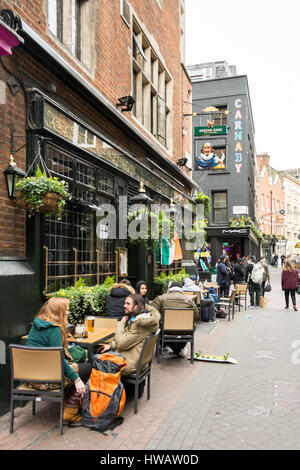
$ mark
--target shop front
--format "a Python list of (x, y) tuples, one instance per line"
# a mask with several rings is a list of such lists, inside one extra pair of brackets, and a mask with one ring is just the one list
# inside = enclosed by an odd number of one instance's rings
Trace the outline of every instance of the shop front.
[(230, 262), (235, 262), (236, 258), (253, 255), (259, 258), (260, 254), (260, 245), (259, 241), (251, 229), (251, 227), (241, 228), (236, 228), (220, 227), (216, 228), (208, 227), (207, 232), (207, 241), (211, 248), (212, 260), (212, 265), (215, 265), (221, 254), (226, 254), (229, 256)]
[[(72, 196), (59, 221), (55, 216), (45, 217), (41, 216), (40, 227), (40, 238), (35, 240), (35, 245), (40, 247), (42, 293), (48, 294), (69, 285), (74, 285), (79, 278), (83, 279), (88, 286), (103, 282), (107, 276), (115, 276), (116, 280), (127, 275), (133, 286), (138, 279), (143, 279), (151, 283), (155, 270), (161, 270), (160, 262), (156, 263), (152, 253), (143, 245), (128, 246), (126, 234), (120, 228), (121, 223), (126, 221), (127, 211), (130, 206), (130, 198), (138, 193), (140, 181), (144, 181), (147, 192), (155, 204), (168, 204), (174, 197), (174, 187), (168, 178), (135, 161), (131, 157), (120, 150), (116, 144), (103, 137), (100, 132), (71, 112), (41, 93), (35, 92), (29, 96), (29, 106), (35, 106), (33, 115), (37, 117), (34, 123), (34, 132), (28, 132), (28, 149), (31, 160), (38, 155), (44, 162), (51, 175), (67, 181)], [(113, 213), (110, 224), (102, 222), (110, 209)]]

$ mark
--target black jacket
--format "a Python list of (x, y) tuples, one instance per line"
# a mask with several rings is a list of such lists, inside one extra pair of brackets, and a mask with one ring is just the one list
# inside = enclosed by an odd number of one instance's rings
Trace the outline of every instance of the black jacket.
[(117, 283), (112, 286), (109, 294), (106, 299), (105, 310), (105, 315), (115, 318), (121, 319), (125, 315), (124, 311), (124, 307), (125, 299), (128, 295), (135, 293), (135, 290), (130, 286), (121, 283)]
[(252, 273), (254, 264), (250, 263), (248, 263), (247, 267), (246, 265), (245, 276), (245, 281), (248, 283), (250, 279), (251, 273)]
[(245, 277), (243, 268), (239, 263), (235, 263), (233, 267), (234, 271), (233, 278), (234, 283), (237, 284), (244, 282)]

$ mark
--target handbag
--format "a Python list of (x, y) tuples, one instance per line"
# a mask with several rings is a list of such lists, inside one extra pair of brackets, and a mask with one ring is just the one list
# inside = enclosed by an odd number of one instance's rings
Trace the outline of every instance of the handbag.
[(264, 291), (266, 292), (270, 292), (272, 288), (271, 289), (271, 284), (269, 283), (265, 285)]
[(71, 345), (68, 349), (68, 351), (72, 358), (75, 363), (78, 363), (85, 362), (86, 358), (86, 354), (87, 352), (86, 350), (77, 345)]

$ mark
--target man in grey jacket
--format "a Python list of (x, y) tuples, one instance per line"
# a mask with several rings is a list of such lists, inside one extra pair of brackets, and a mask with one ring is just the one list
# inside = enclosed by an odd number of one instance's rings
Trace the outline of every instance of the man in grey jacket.
[[(194, 301), (190, 298), (185, 295), (183, 291), (182, 285), (178, 282), (173, 282), (168, 290), (165, 294), (158, 296), (152, 301), (151, 300), (150, 305), (156, 309), (162, 316), (165, 308), (193, 308), (195, 311), (195, 320), (198, 321), (199, 319), (199, 315), (197, 307)], [(165, 343), (165, 346), (167, 346), (176, 354), (180, 357), (185, 357), (187, 352), (186, 346), (186, 342), (179, 342), (175, 343)]]

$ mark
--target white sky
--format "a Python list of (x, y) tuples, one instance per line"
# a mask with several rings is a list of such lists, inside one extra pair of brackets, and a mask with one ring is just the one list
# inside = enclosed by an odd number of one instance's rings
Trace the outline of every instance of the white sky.
[(265, 152), (270, 153), (270, 164), (278, 170), (296, 168), (300, 167), (300, 155), (296, 141), (300, 136), (298, 112), (300, 103), (300, 0), (185, 0), (186, 20), (186, 65), (224, 60), (230, 65), (236, 65), (238, 75), (247, 75), (254, 121), (256, 150), (258, 154)]

